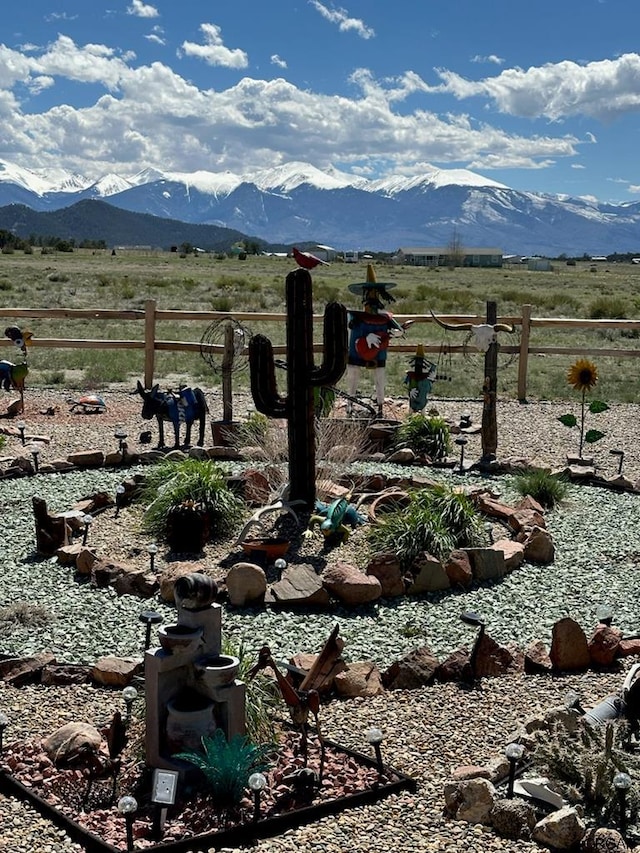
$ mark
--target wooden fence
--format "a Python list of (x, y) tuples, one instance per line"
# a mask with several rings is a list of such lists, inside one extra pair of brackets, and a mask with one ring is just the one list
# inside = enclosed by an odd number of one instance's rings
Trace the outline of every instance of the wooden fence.
[[(230, 318), (255, 323), (277, 322), (285, 324), (286, 315), (282, 313), (243, 313), (158, 310), (155, 300), (146, 300), (144, 310), (40, 309), (0, 308), (0, 315), (16, 325), (16, 319), (90, 319), (96, 322), (111, 320), (136, 321), (143, 325), (143, 337), (137, 340), (121, 339), (76, 339), (35, 337), (32, 343), (33, 347), (83, 349), (138, 349), (143, 351), (145, 388), (153, 384), (156, 352), (163, 351), (185, 352), (217, 351), (222, 356), (224, 349), (222, 345), (202, 344), (198, 342), (165, 340), (157, 338), (158, 324), (165, 321), (177, 322), (194, 321), (210, 323)], [(640, 349), (624, 349), (545, 346), (531, 346), (532, 331), (538, 328), (560, 328), (570, 330), (625, 330), (640, 334), (640, 320), (621, 319), (607, 320), (532, 317), (530, 305), (523, 305), (521, 315), (498, 317), (499, 322), (513, 325), (520, 328), (520, 341), (518, 347), (501, 343), (500, 352), (516, 354), (518, 359), (518, 400), (526, 400), (529, 355), (551, 355), (626, 358), (640, 358)], [(441, 319), (448, 323), (463, 323), (482, 324), (487, 320), (479, 315), (441, 315)], [(431, 315), (409, 315), (395, 314), (395, 319), (402, 323), (409, 320), (419, 323), (434, 323)], [(390, 352), (415, 352), (415, 345), (395, 343), (390, 346)], [(423, 345), (426, 353), (440, 352), (440, 345)], [(466, 346), (447, 346), (450, 353), (464, 352)], [(275, 355), (285, 355), (285, 346), (274, 346)], [(320, 326), (323, 315), (318, 315), (313, 319)], [(322, 350), (321, 343), (313, 347), (318, 353)], [(9, 341), (0, 339), (0, 343), (11, 345)]]

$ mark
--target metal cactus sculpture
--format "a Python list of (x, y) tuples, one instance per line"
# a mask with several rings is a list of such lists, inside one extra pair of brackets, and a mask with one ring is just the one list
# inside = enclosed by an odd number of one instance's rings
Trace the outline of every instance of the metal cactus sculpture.
[(288, 274), (286, 281), (287, 330), (286, 335), (287, 357), (287, 396), (278, 394), (271, 341), (265, 335), (255, 335), (249, 343), (249, 355), (252, 396), (258, 411), (272, 418), (286, 418), (288, 423), (289, 477), (289, 502), (300, 501), (309, 511), (314, 507), (316, 490), (314, 388), (336, 383), (345, 372), (347, 353), (347, 324), (346, 309), (342, 304), (334, 302), (327, 304), (324, 315), (323, 348), (324, 354), (322, 364), (316, 367), (313, 358), (313, 322), (312, 281), (308, 270), (300, 268)]

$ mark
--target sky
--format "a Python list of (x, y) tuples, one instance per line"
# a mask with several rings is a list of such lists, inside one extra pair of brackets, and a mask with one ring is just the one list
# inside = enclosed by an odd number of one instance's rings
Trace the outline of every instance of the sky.
[(60, 168), (96, 179), (113, 172), (127, 178), (146, 168), (184, 172), (228, 170), (239, 175), (297, 160), (374, 179), (395, 175), (414, 176), (436, 169), (466, 168), (517, 189), (622, 202), (640, 201), (640, 2), (630, 0), (344, 0), (344, 5), (326, 0), (105, 0), (23, 0), (2, 17), (0, 32), (0, 159), (31, 169)]

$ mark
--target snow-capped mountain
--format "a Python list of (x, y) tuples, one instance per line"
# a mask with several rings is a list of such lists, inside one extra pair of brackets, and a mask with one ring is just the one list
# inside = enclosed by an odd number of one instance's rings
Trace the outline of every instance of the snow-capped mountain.
[(448, 245), (454, 232), (465, 246), (498, 246), (506, 253), (536, 254), (605, 254), (640, 250), (640, 203), (610, 204), (590, 200), (517, 191), (471, 171), (432, 169), (419, 176), (395, 176), (373, 181), (333, 169), (322, 171), (307, 163), (294, 162), (245, 174), (200, 171), (188, 173), (150, 168), (130, 176), (106, 175), (96, 182), (61, 170), (26, 169), (0, 160), (0, 206), (18, 203), (39, 211), (54, 211), (86, 199), (101, 199), (120, 209), (191, 223), (223, 226), (275, 243), (320, 242), (341, 249), (365, 249), (393, 251), (402, 246), (427, 246)]

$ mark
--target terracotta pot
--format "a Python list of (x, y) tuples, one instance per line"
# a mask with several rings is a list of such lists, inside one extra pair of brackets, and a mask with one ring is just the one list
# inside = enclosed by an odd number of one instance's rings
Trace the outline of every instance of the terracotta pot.
[(288, 539), (284, 538), (277, 538), (265, 538), (247, 539), (241, 543), (242, 547), (247, 553), (252, 554), (256, 557), (262, 555), (271, 560), (277, 559), (285, 555), (289, 548), (290, 543)]

